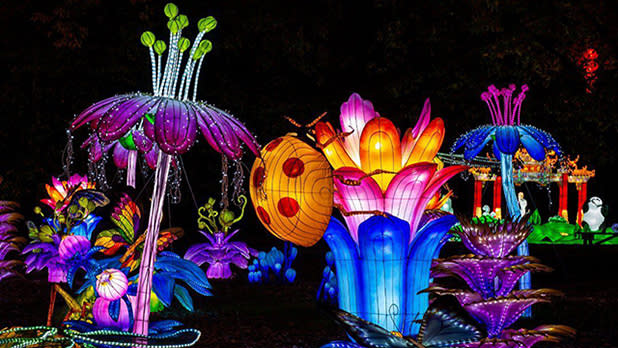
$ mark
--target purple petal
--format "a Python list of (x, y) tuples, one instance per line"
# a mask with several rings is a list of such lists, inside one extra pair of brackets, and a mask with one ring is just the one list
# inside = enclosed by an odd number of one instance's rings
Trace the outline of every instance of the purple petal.
[(129, 150), (125, 149), (118, 141), (114, 147), (113, 154), (113, 161), (116, 167), (122, 169), (126, 168), (128, 165)]
[(103, 115), (98, 125), (97, 132), (102, 141), (110, 141), (119, 139), (123, 136), (148, 112), (160, 104), (162, 99), (150, 96), (134, 95), (133, 97), (114, 107)]
[(155, 139), (162, 151), (169, 154), (181, 154), (187, 151), (189, 147), (194, 144), (197, 134), (196, 110), (189, 104), (171, 99), (165, 99), (157, 111), (155, 121)]

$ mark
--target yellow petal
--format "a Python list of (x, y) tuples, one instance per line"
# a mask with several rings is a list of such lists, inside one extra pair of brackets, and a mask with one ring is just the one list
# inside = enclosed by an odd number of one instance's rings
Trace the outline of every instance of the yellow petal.
[(435, 118), (429, 124), (416, 142), (410, 156), (406, 162), (405, 166), (420, 162), (432, 162), (435, 156), (441, 147), (445, 134), (444, 123), (441, 118)]
[(357, 166), (347, 153), (342, 143), (341, 138), (339, 138), (332, 126), (329, 122), (318, 122), (315, 127), (316, 139), (328, 161), (335, 170), (342, 167), (357, 167)]
[[(399, 134), (398, 130), (391, 121), (383, 117), (377, 117), (367, 123), (361, 135), (360, 148), (361, 168), (366, 173), (371, 173), (380, 170), (395, 173), (401, 169), (401, 148)], [(374, 178), (384, 193), (394, 174), (376, 174)]]

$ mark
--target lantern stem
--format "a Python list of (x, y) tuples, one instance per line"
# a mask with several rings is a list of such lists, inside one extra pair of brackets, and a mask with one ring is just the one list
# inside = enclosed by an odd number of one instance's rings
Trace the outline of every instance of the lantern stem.
[(160, 150), (155, 171), (155, 180), (148, 223), (139, 272), (137, 296), (137, 303), (135, 313), (135, 320), (133, 332), (137, 334), (148, 335), (150, 307), (150, 299), (152, 287), (152, 280), (155, 258), (157, 250), (157, 238), (159, 234), (160, 225), (169, 169), (171, 160), (171, 156)]
[(128, 160), (127, 171), (126, 184), (131, 187), (136, 188), (136, 171), (137, 155), (137, 151), (133, 150), (131, 150), (130, 152), (129, 150)]
[[(511, 218), (515, 221), (519, 219), (522, 213), (520, 210), (514, 187), (513, 178), (512, 155), (502, 153), (500, 157), (501, 163), (502, 184), (508, 211)], [(529, 271), (519, 280), (520, 289), (530, 289), (531, 285), (531, 279)], [(517, 247), (517, 254), (521, 256), (529, 256), (528, 242), (525, 240)], [(525, 317), (531, 317), (531, 310), (529, 307), (524, 314)]]

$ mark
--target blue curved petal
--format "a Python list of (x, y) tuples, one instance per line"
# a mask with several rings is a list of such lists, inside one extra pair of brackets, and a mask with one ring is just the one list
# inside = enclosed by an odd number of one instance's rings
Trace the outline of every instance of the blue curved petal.
[(339, 286), (338, 301), (340, 308), (351, 313), (359, 313), (363, 310), (361, 297), (357, 295), (362, 285), (360, 275), (359, 257), (356, 244), (349, 234), (344, 224), (332, 216), (323, 238), (334, 254), (337, 280)]
[(521, 142), (524, 147), (527, 150), (531, 157), (537, 161), (542, 161), (545, 157), (545, 150), (542, 144), (529, 135), (524, 133), (521, 137)]
[(562, 156), (561, 148), (557, 141), (548, 133), (544, 131), (533, 126), (527, 125), (522, 125), (518, 127), (522, 133), (526, 133), (536, 140), (538, 142), (546, 149), (554, 150), (558, 156)]
[(418, 294), (419, 291), (423, 290), (429, 286), (429, 277), (432, 260), (441, 246), (444, 237), (455, 223), (457, 223), (457, 218), (453, 215), (449, 214), (434, 220), (423, 226), (416, 234), (414, 239), (409, 248), (407, 271), (407, 287), (408, 295), (405, 306), (406, 317), (406, 321), (403, 326), (402, 333), (406, 335), (416, 334), (420, 328), (420, 324), (414, 321), (422, 318), (429, 305), (428, 297), (427, 293)]
[(497, 160), (500, 160), (501, 156), (501, 153), (497, 146), (497, 144), (498, 143), (494, 142), (492, 147), (493, 153)]
[(403, 323), (404, 313), (399, 309), (390, 308), (392, 304), (403, 304), (408, 293), (405, 282), (406, 257), (408, 252), (410, 230), (409, 223), (394, 216), (388, 216), (374, 215), (359, 225), (358, 235), (364, 296), (364, 313), (360, 316), (390, 331), (399, 330)]
[(472, 147), (470, 148), (466, 147), (466, 149), (464, 152), (464, 157), (466, 160), (470, 160), (476, 157), (492, 138), (489, 134), (484, 140), (483, 142), (479, 143), (476, 147)]
[(451, 152), (455, 152), (460, 148), (465, 145), (466, 149), (477, 146), (484, 141), (487, 136), (494, 130), (495, 126), (482, 126), (472, 130), (460, 136), (455, 142), (451, 148)]
[(520, 143), (519, 132), (516, 126), (499, 126), (495, 132), (495, 136), (498, 149), (503, 153), (508, 154), (514, 154), (517, 150)]

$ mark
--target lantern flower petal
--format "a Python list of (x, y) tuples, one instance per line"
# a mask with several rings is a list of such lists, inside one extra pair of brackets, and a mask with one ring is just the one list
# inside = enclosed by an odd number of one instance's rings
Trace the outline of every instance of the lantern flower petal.
[(128, 131), (142, 118), (144, 114), (159, 106), (162, 100), (144, 95), (137, 95), (122, 102), (110, 109), (101, 117), (97, 128), (97, 132), (102, 141), (113, 141), (125, 136)]
[(419, 135), (423, 133), (423, 132), (430, 122), (431, 112), (431, 107), (430, 100), (428, 97), (425, 101), (424, 105), (419, 118), (411, 134), (412, 138), (417, 139)]
[(514, 154), (517, 150), (520, 144), (519, 133), (517, 127), (511, 126), (501, 126), (496, 129), (495, 134), (495, 139), (497, 146), (501, 153), (508, 154)]
[(373, 176), (369, 176), (359, 169), (347, 167), (338, 169), (333, 173), (335, 189), (335, 202), (344, 212), (344, 218), (353, 239), (358, 242), (357, 234), (358, 226), (369, 217), (378, 213), (384, 213), (395, 216), (409, 223), (410, 227), (410, 238), (413, 238), (424, 211), (428, 203), (444, 183), (454, 176), (468, 167), (462, 166), (450, 166), (436, 172), (437, 163), (422, 162), (408, 166), (398, 172), (383, 193)]
[(345, 133), (351, 133), (343, 139), (343, 145), (347, 153), (357, 166), (361, 167), (361, 159), (359, 151), (360, 147), (361, 135), (367, 123), (374, 118), (379, 116), (372, 104), (369, 100), (363, 100), (358, 93), (354, 93), (349, 97), (348, 101), (342, 104), (340, 110), (340, 122), (341, 130)]
[[(437, 165), (433, 163), (418, 163), (400, 170), (390, 183), (384, 195), (384, 209), (389, 213), (411, 223), (416, 220), (415, 214), (422, 213), (426, 207), (418, 208), (423, 195), (436, 170)], [(417, 230), (415, 225), (410, 224), (410, 232), (413, 233)]]
[(365, 173), (371, 173), (375, 171), (384, 171), (388, 172), (374, 175), (376, 181), (384, 191), (395, 173), (401, 169), (401, 153), (400, 136), (398, 130), (389, 119), (382, 117), (376, 117), (367, 123), (361, 134), (360, 143), (360, 155), (361, 167)]
[(360, 159), (358, 164), (351, 159), (350, 154), (343, 144), (340, 135), (339, 137), (329, 122), (318, 122), (315, 127), (316, 140), (330, 164), (335, 170), (344, 167), (360, 167)]
[(96, 285), (95, 287), (98, 295), (107, 300), (118, 300), (126, 294), (128, 289), (128, 280), (125, 274), (121, 271), (117, 269), (107, 269), (96, 276)]
[(429, 98), (427, 98), (424, 105), (419, 118), (414, 128), (408, 128), (404, 134), (401, 141), (402, 165), (405, 166), (405, 164), (409, 158), (416, 143), (422, 133), (423, 133), (430, 121), (431, 111), (431, 107)]
[(562, 153), (560, 145), (557, 142), (550, 134), (544, 131), (533, 126), (525, 125), (519, 126), (520, 134), (528, 134), (543, 146), (544, 148), (552, 150), (560, 157)]
[(543, 161), (545, 157), (546, 153), (545, 154), (545, 149), (541, 143), (531, 136), (527, 134), (523, 134), (520, 139), (523, 146), (527, 150), (531, 157), (537, 161)]
[(415, 143), (408, 159), (404, 158), (405, 166), (415, 163), (422, 162), (432, 161), (441, 147), (445, 133), (444, 121), (440, 118), (435, 118), (429, 123)]
[(125, 149), (118, 141), (114, 147), (113, 154), (113, 158), (114, 164), (117, 168), (124, 169), (128, 166), (128, 159), (130, 150)]
[(132, 93), (115, 96), (94, 104), (82, 112), (72, 123), (71, 129), (76, 129), (90, 122), (102, 142), (111, 142), (124, 137), (132, 130), (136, 147), (143, 152), (150, 150), (150, 145), (141, 137), (135, 137), (135, 133), (142, 133), (157, 143), (161, 150), (169, 154), (181, 154), (187, 151), (196, 141), (198, 125), (209, 144), (217, 151), (232, 159), (239, 159), (242, 155), (241, 143), (245, 144), (253, 153), (259, 156), (259, 145), (246, 127), (227, 113), (213, 106), (198, 102), (177, 99), (161, 96), (155, 96), (139, 93)]
[[(375, 214), (371, 212), (380, 212), (384, 211), (384, 200), (382, 192), (376, 181), (371, 177), (367, 177), (365, 173), (359, 169), (350, 167), (344, 167), (333, 172), (335, 190), (334, 197), (334, 202), (347, 213), (343, 214), (351, 236), (355, 242), (358, 242), (358, 226), (368, 218)], [(351, 181), (355, 181), (355, 184), (345, 184)]]

